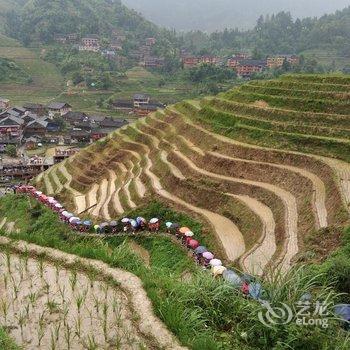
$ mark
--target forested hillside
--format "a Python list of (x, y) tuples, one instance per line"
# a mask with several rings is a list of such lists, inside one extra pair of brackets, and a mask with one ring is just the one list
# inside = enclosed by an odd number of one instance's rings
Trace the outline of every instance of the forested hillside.
[(20, 40), (25, 43), (37, 42), (48, 43), (52, 42), (55, 34), (77, 33), (82, 35), (90, 33), (94, 33), (102, 35), (109, 33), (113, 30), (120, 29), (127, 31), (131, 31), (136, 36), (156, 35), (157, 27), (144, 19), (140, 15), (124, 6), (119, 0), (53, 0), (49, 1), (45, 0), (27, 0), (25, 4), (21, 10), (13, 10), (6, 13), (7, 20), (5, 26), (5, 33), (10, 36)]
[(332, 14), (323, 16), (319, 19), (315, 18), (309, 18), (293, 20), (291, 14), (287, 12), (281, 12), (275, 15), (267, 16), (262, 16), (258, 19), (254, 29), (244, 32), (236, 30), (225, 30), (221, 32), (217, 32), (207, 35), (197, 32), (188, 34), (184, 36), (186, 42), (195, 46), (197, 50), (205, 48), (213, 50), (218, 50), (234, 48), (239, 49), (248, 48), (254, 48), (262, 55), (276, 53), (297, 53), (307, 49), (332, 49), (345, 56), (350, 56), (350, 7)]

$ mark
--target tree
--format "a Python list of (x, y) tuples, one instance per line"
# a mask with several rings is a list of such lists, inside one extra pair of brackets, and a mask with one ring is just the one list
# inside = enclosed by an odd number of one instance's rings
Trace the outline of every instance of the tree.
[(12, 145), (7, 145), (5, 151), (8, 156), (12, 157), (16, 157), (17, 155), (17, 151), (16, 146)]

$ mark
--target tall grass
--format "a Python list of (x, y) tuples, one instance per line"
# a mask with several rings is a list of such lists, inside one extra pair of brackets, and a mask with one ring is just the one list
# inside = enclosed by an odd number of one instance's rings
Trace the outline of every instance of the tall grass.
[[(182, 343), (194, 349), (226, 349), (230, 350), (241, 349), (342, 349), (349, 345), (337, 324), (332, 323), (328, 329), (300, 327), (293, 323), (267, 328), (258, 321), (258, 312), (263, 310), (259, 303), (243, 297), (240, 291), (196, 267), (184, 251), (165, 239), (157, 237), (138, 239), (139, 244), (143, 245), (150, 253), (151, 264), (149, 268), (145, 267), (140, 259), (128, 247), (124, 237), (116, 237), (99, 239), (72, 234), (66, 226), (58, 221), (56, 216), (43, 206), (39, 215), (36, 209), (34, 218), (27, 198), (10, 196), (13, 206), (8, 208), (8, 216), (15, 215), (17, 205), (25, 205), (29, 214), (21, 232), (10, 233), (11, 238), (26, 240), (40, 245), (53, 247), (78, 256), (100, 260), (112, 266), (125, 269), (139, 276), (149, 297), (152, 301), (156, 313), (177, 336)], [(293, 302), (306, 292), (311, 292), (316, 300), (323, 298), (331, 292), (328, 286), (322, 284), (322, 276), (315, 275), (302, 269), (297, 269), (288, 274), (281, 274), (264, 284), (266, 296), (274, 302)], [(3, 197), (0, 201), (0, 214), (2, 214), (6, 203), (10, 199)], [(331, 293), (331, 300), (336, 299), (336, 294)], [(141, 215), (148, 213), (145, 207)], [(188, 278), (182, 278), (186, 272)], [(174, 265), (173, 271), (170, 265)]]

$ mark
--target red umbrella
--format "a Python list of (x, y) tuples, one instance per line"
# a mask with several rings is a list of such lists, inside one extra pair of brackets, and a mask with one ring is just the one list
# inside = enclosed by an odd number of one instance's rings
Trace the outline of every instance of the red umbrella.
[(188, 242), (188, 246), (192, 249), (194, 250), (200, 246), (200, 243), (196, 240), (192, 239)]

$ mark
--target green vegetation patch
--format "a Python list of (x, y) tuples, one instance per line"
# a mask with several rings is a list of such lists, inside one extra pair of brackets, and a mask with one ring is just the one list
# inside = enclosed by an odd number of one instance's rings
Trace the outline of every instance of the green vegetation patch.
[(7, 83), (7, 82), (24, 84), (25, 83), (29, 83), (32, 81), (32, 77), (28, 74), (14, 62), (10, 60), (4, 58), (0, 58), (0, 83)]

